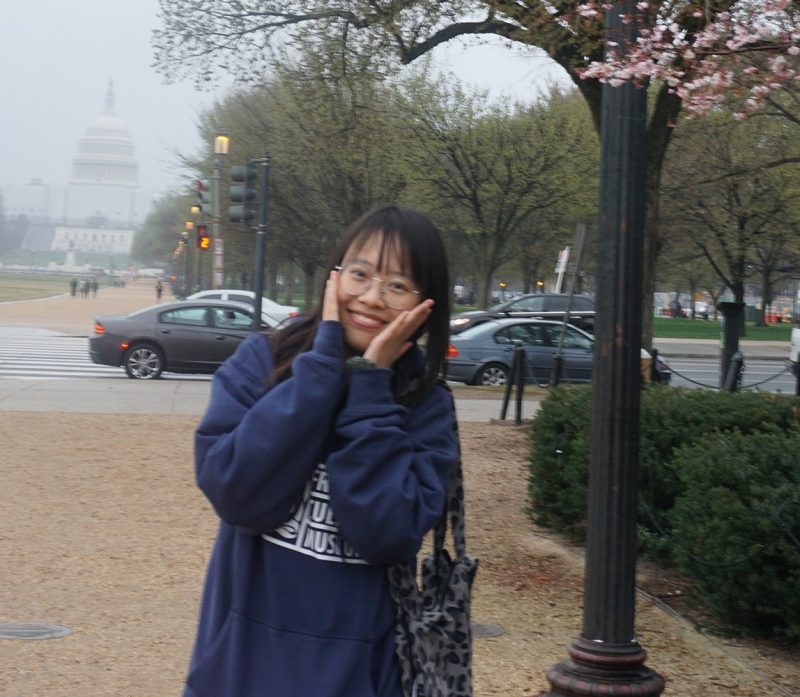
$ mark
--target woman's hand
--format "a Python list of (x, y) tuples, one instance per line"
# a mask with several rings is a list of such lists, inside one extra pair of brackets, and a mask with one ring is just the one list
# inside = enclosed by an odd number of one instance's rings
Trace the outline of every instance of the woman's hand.
[(419, 328), (423, 326), (430, 316), (434, 302), (432, 299), (426, 299), (411, 310), (401, 312), (386, 328), (373, 338), (363, 355), (382, 367), (390, 367), (414, 345), (409, 339)]
[(326, 286), (323, 300), (322, 315), (321, 319), (324, 321), (340, 321), (338, 293), (339, 276), (339, 272), (334, 269), (330, 272), (329, 277), (326, 282)]

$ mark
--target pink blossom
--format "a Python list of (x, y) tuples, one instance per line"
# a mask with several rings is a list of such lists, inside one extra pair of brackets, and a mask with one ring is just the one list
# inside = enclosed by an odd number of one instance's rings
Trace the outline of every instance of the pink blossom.
[[(746, 102), (739, 113), (744, 114), (756, 109), (768, 94), (800, 78), (800, 71), (790, 65), (786, 57), (800, 55), (800, 32), (789, 12), (791, 0), (769, 0), (745, 5), (737, 4), (735, 14), (707, 9), (705, 13), (699, 0), (689, 0), (696, 5), (691, 11), (691, 16), (708, 20), (697, 32), (688, 33), (679, 19), (680, 13), (673, 3), (638, 0), (638, 12), (624, 19), (639, 23), (636, 41), (630, 46), (610, 45), (603, 63), (593, 63), (577, 73), (583, 78), (593, 78), (615, 85), (652, 79), (662, 80), (682, 99), (689, 113), (703, 114), (726, 99), (734, 87)], [(580, 15), (594, 8), (593, 4), (586, 2), (577, 9)], [(774, 48), (764, 46), (766, 37)]]

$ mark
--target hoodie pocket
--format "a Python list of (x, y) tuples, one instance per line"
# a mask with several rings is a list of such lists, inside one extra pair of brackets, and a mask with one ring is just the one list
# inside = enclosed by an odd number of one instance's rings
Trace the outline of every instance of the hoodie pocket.
[(318, 636), (280, 629), (252, 619), (232, 610), (219, 633), (188, 677), (187, 684), (198, 697), (326, 697), (377, 697), (370, 675), (372, 660), (372, 644), (362, 640), (332, 636)]

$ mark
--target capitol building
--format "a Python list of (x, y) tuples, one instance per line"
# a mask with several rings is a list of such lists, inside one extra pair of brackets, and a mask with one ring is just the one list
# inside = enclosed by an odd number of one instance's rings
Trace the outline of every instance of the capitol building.
[(51, 186), (36, 178), (25, 185), (7, 186), (2, 188), (2, 204), (7, 220), (24, 215), (30, 225), (22, 246), (29, 251), (56, 251), (127, 256), (130, 252), (135, 230), (145, 219), (152, 201), (152, 194), (142, 191), (138, 184), (139, 163), (136, 158), (134, 142), (122, 119), (115, 113), (113, 83), (109, 83), (103, 111), (95, 117), (78, 143), (77, 153), (73, 159), (71, 176), (66, 187)]

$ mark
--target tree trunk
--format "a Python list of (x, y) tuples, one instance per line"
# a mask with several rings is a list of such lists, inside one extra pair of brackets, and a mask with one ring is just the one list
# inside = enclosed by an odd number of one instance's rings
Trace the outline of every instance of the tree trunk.
[(277, 263), (271, 263), (267, 268), (267, 295), (271, 298), (277, 298), (277, 280), (279, 268)]
[(482, 280), (480, 292), (480, 306), (482, 310), (490, 306), (493, 271), (488, 271)]
[(660, 183), (664, 159), (681, 107), (681, 99), (668, 91), (667, 85), (663, 84), (659, 88), (648, 126), (645, 184), (645, 209), (642, 314), (642, 346), (649, 349), (653, 341), (653, 299), (655, 291), (656, 267), (662, 241), (660, 236), (659, 217)]
[[(661, 173), (664, 159), (682, 104), (681, 99), (676, 95), (669, 92), (668, 87), (664, 82), (657, 89), (657, 94), (652, 107), (647, 129), (646, 140), (645, 207), (642, 301), (642, 346), (649, 349), (652, 345), (653, 335), (653, 300), (655, 289), (656, 265), (661, 245), (659, 229), (659, 204)], [(600, 85), (591, 80), (575, 80), (575, 84), (586, 100), (591, 112), (598, 134), (600, 133), (600, 116), (601, 110)]]
[(774, 298), (773, 286), (771, 281), (769, 272), (765, 270), (762, 274), (762, 301), (761, 316), (759, 326), (766, 326), (767, 320), (767, 308), (771, 305)]
[[(315, 303), (315, 279), (316, 265), (312, 264), (308, 264), (304, 269), (304, 282), (305, 290), (304, 294), (305, 310), (307, 311), (314, 307)], [(293, 288), (293, 273), (287, 281), (287, 288)]]
[[(739, 274), (737, 280), (732, 285), (731, 289), (735, 301), (744, 304), (744, 297), (745, 293), (743, 276)], [(744, 311), (741, 314), (741, 322), (739, 334), (742, 337), (746, 336), (745, 322), (746, 316), (746, 306)]]

